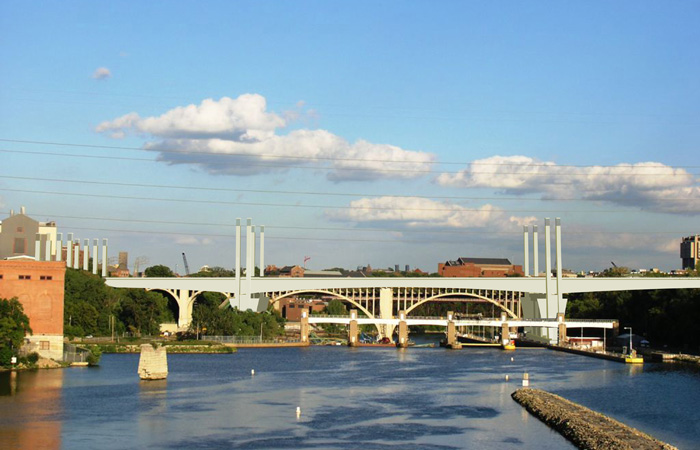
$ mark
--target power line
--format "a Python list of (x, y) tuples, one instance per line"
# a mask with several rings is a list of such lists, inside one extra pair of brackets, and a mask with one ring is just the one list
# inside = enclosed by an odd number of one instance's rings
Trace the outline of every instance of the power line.
[[(503, 197), (447, 196), (433, 196), (396, 194), (339, 193), (325, 192), (274, 190), (229, 188), (218, 188), (198, 186), (168, 185), (133, 183), (86, 180), (77, 180), (33, 177), (13, 176), (0, 174), (0, 178), (30, 181), (44, 181), (49, 182), (129, 187), (189, 190), (196, 190), (218, 192), (236, 192), (291, 195), (300, 195), (354, 197), (386, 197), (432, 199), (470, 200), (541, 201), (584, 201), (587, 199), (577, 198), (538, 198), (516, 197)], [(667, 201), (680, 201), (693, 200), (695, 197), (680, 197), (674, 196), (666, 198), (658, 197)], [(622, 197), (615, 198), (609, 197), (605, 201), (626, 200)]]
[[(466, 235), (474, 234), (483, 235), (484, 231), (468, 231), (464, 229), (455, 230), (435, 229), (401, 229), (354, 227), (322, 227), (266, 225), (267, 229), (299, 230), (306, 231), (337, 231), (372, 232), (429, 233)], [(82, 220), (89, 220), (167, 225), (207, 226), (226, 227), (235, 227), (235, 223), (229, 222), (191, 222), (167, 220), (149, 220), (143, 219), (104, 217), (78, 216), (47, 213), (36, 213), (37, 216)], [(567, 230), (566, 235), (626, 234), (637, 235), (657, 235), (662, 234), (679, 235), (691, 233), (687, 231), (671, 231), (667, 230), (661, 231), (571, 231)], [(523, 231), (497, 231), (489, 230), (488, 234), (507, 234), (520, 235)], [(211, 234), (199, 233), (203, 236), (215, 236)], [(10, 214), (10, 211), (0, 211), (4, 214)], [(176, 234), (194, 234), (188, 232)], [(231, 236), (227, 234), (217, 236)]]
[[(431, 211), (454, 212), (484, 212), (485, 210), (478, 208), (400, 208), (365, 206), (310, 205), (296, 204), (265, 203), (232, 201), (200, 200), (162, 198), (123, 196), (96, 194), (63, 192), (32, 190), (13, 189), (0, 187), (0, 191), (29, 193), (51, 195), (60, 195), (84, 197), (99, 198), (105, 198), (127, 200), (140, 200), (182, 203), (233, 205), (276, 207), (305, 208), (324, 208), (333, 209), (399, 211)], [(620, 209), (612, 210), (564, 210), (560, 209), (552, 210), (518, 209), (499, 209), (492, 212), (569, 213), (628, 213)]]
[[(298, 160), (356, 162), (373, 162), (405, 164), (471, 165), (482, 166), (514, 166), (556, 168), (562, 167), (571, 168), (583, 168), (638, 169), (648, 169), (649, 167), (637, 167), (631, 164), (613, 165), (572, 165), (540, 163), (488, 162), (441, 161), (418, 161), (387, 159), (353, 158), (288, 155), (264, 154), (254, 154), (242, 152), (232, 152), (222, 153), (210, 151), (192, 151), (163, 148), (153, 149), (145, 149), (140, 147), (116, 146), (28, 140), (21, 140), (0, 138), (0, 142), (17, 143), (71, 147), (127, 150), (140, 151), (156, 151), (162, 153), (187, 154), (191, 155), (234, 156), (261, 158), (290, 159)], [(96, 157), (96, 155), (87, 155), (9, 150), (2, 150), (7, 152), (85, 157)], [(677, 166), (665, 166), (672, 169), (693, 169), (700, 168), (700, 165), (681, 165)], [(348, 170), (368, 170), (365, 168), (333, 168)], [(143, 160), (152, 161), (152, 159), (145, 159), (139, 158), (136, 160)], [(490, 174), (492, 172), (470, 172)], [(119, 159), (124, 157), (109, 157), (113, 159)], [(293, 166), (287, 166), (291, 168), (302, 168)], [(522, 174), (520, 171), (513, 174)], [(449, 173), (461, 173), (459, 172), (445, 172)], [(319, 169), (325, 168), (313, 167)]]

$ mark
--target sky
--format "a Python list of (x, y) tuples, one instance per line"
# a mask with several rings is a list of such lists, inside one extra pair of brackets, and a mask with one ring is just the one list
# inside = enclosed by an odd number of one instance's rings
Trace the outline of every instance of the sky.
[(670, 270), (680, 267), (680, 237), (700, 233), (700, 51), (700, 2), (624, 1), (409, 1), (155, 1), (69, 2), (1, 2), (0, 16), (0, 219), (23, 206), (35, 220), (55, 220), (60, 231), (81, 238), (109, 238), (111, 255), (123, 250), (148, 265), (163, 264), (183, 273), (182, 252), (194, 270), (204, 265), (233, 268), (235, 251), (234, 226), (237, 217), (265, 227), (265, 264), (306, 265), (311, 269), (409, 266), (434, 273), (439, 262), (460, 257), (506, 258), (523, 265), (523, 226), (539, 225), (540, 255), (544, 254), (544, 218), (562, 218), (563, 267), (573, 270), (601, 270), (612, 265)]

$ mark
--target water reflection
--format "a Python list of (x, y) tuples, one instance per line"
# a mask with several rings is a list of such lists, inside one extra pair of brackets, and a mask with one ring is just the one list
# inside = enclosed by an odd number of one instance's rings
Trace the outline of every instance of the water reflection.
[(0, 374), (0, 391), (3, 396), (0, 411), (0, 448), (33, 449), (52, 449), (61, 447), (62, 415), (62, 391), (64, 375), (64, 370), (57, 369), (13, 372)]

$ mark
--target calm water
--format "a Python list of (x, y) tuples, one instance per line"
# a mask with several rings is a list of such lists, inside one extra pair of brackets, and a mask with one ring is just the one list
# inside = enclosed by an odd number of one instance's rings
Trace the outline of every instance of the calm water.
[[(0, 448), (65, 448), (70, 449), (123, 448), (366, 449), (453, 449), (457, 448), (542, 449), (574, 448), (566, 441), (526, 412), (509, 397), (519, 385), (522, 372), (529, 372), (533, 387), (546, 389), (614, 417), (681, 448), (700, 448), (700, 373), (652, 365), (632, 367), (617, 363), (543, 350), (518, 349), (513, 354), (494, 349), (445, 350), (441, 349), (351, 349), (343, 347), (317, 347), (298, 349), (244, 349), (233, 355), (169, 355), (170, 378), (161, 382), (140, 382), (136, 374), (138, 355), (104, 355), (100, 367), (0, 374)], [(303, 410), (299, 419), (294, 412), (298, 405)]]

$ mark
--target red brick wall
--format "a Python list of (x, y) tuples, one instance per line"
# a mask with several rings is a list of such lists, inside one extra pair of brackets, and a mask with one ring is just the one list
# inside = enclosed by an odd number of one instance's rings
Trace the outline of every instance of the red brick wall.
[(25, 314), (29, 317), (33, 334), (63, 334), (64, 296), (65, 262), (44, 262), (21, 260), (0, 260), (0, 298), (10, 299), (16, 296), (23, 306)]

